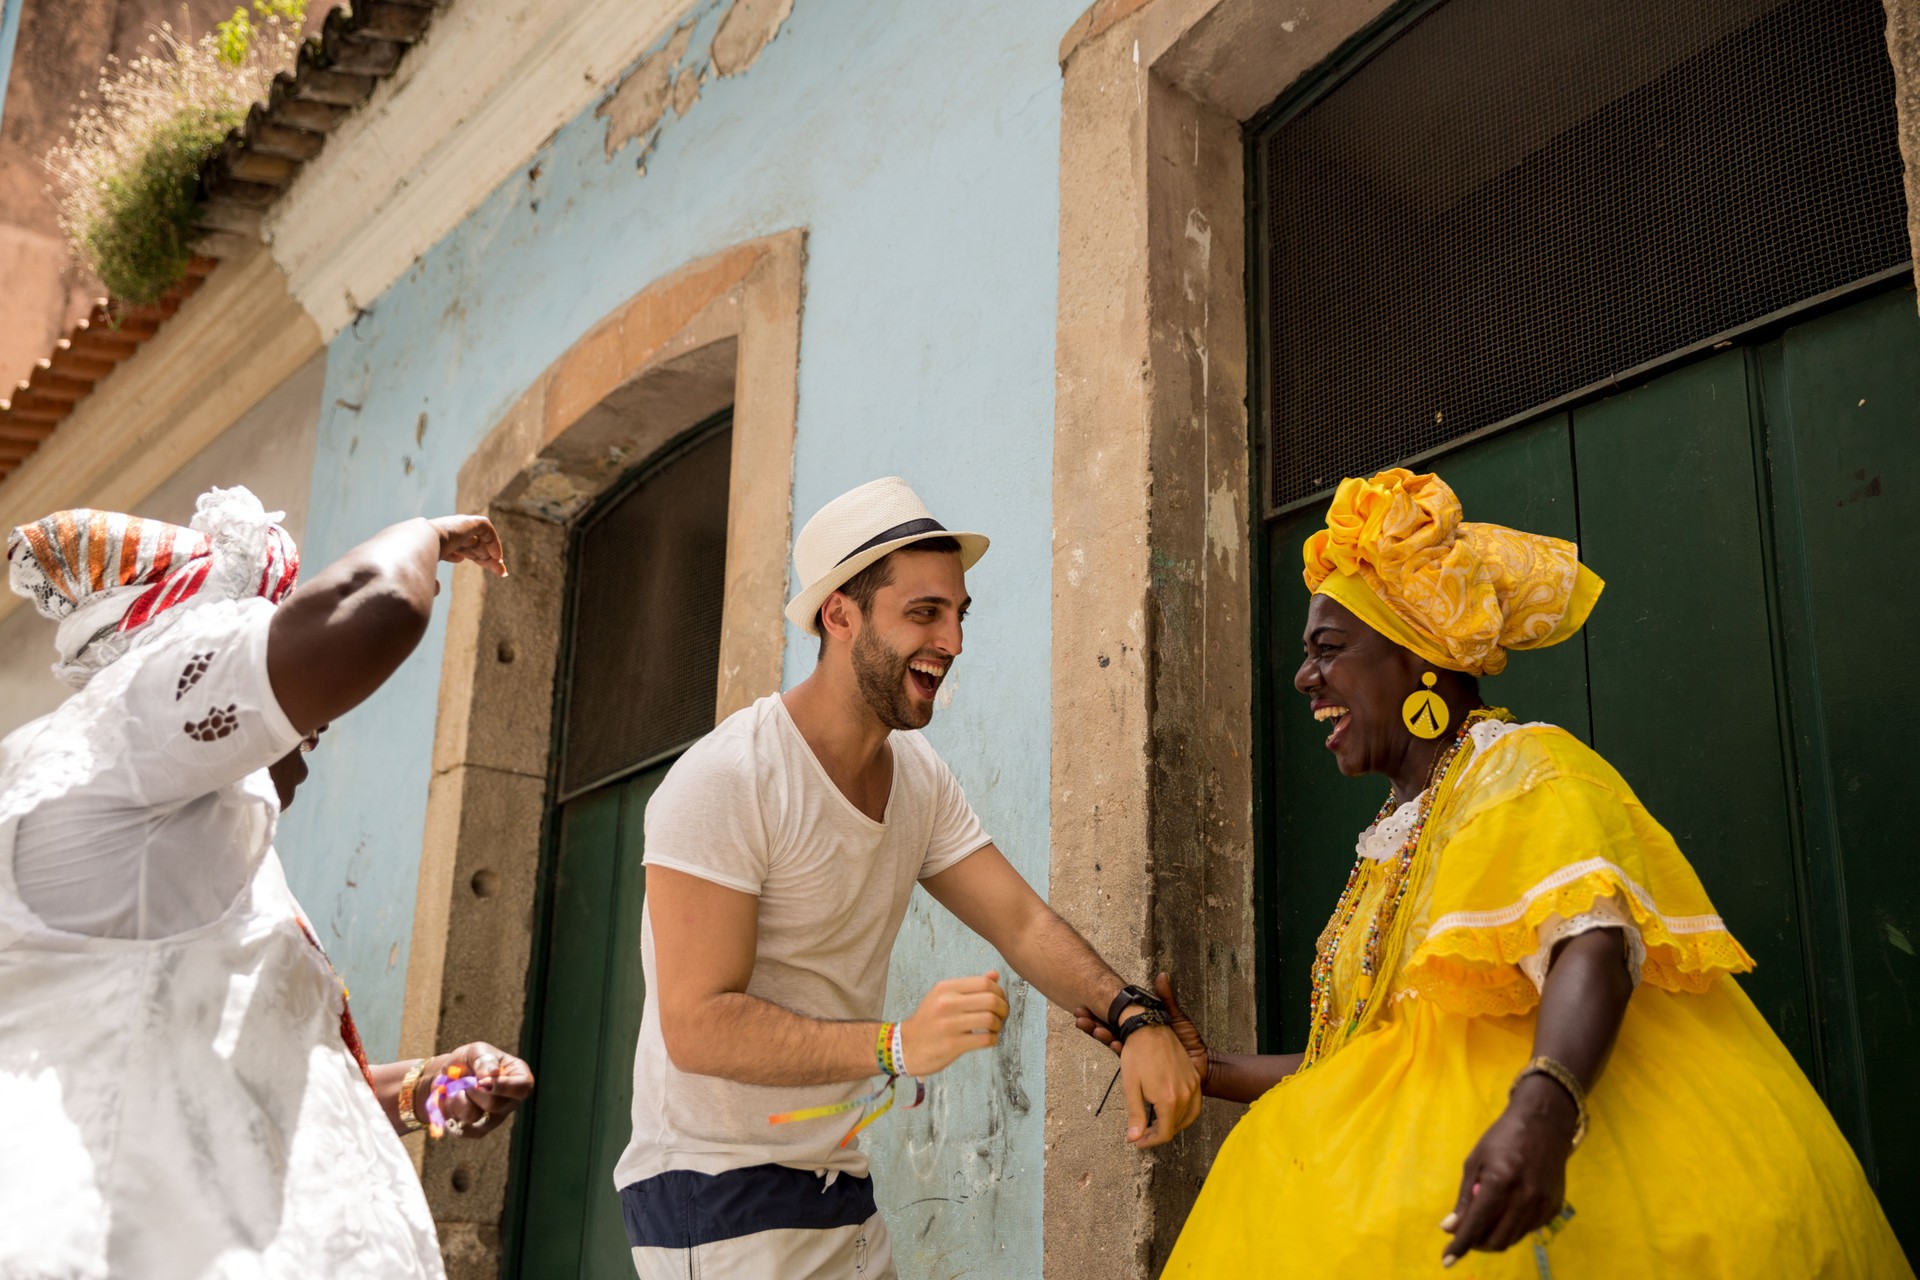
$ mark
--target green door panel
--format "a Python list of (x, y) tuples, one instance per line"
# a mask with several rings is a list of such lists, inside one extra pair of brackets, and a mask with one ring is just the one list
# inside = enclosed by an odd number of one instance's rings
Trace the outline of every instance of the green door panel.
[(634, 1272), (612, 1173), (631, 1133), (632, 1067), (645, 996), (640, 947), (645, 880), (643, 861), (644, 808), (670, 765), (666, 763), (569, 801), (562, 807), (555, 853), (545, 974), (537, 1000), (541, 1027), (536, 1094), (526, 1111), (532, 1146), (521, 1187), (525, 1207), (517, 1274), (527, 1280), (623, 1280)]
[(1788, 809), (1788, 771), (1768, 604), (1769, 569), (1754, 454), (1746, 354), (1736, 349), (1576, 412), (1574, 434), (1586, 561), (1610, 583), (1586, 629), (1595, 743), (1686, 853), (1723, 918), (1757, 962), (1743, 985), (1804, 1067), (1815, 1073), (1796, 866)]
[[(1567, 416), (1558, 415), (1535, 425), (1507, 433), (1477, 446), (1439, 458), (1432, 466), (1458, 494), (1467, 520), (1504, 525), (1580, 543), (1571, 436)], [(1587, 692), (1586, 639), (1581, 634), (1550, 648), (1511, 655), (1505, 672), (1483, 680), (1482, 693), (1487, 704), (1508, 707), (1521, 722), (1546, 721), (1592, 741)]]
[(1796, 327), (1763, 355), (1768, 418), (1774, 441), (1775, 500), (1783, 542), (1797, 534), (1800, 556), (1782, 555), (1790, 648), (1795, 668), (1818, 678), (1793, 704), (1801, 761), (1812, 860), (1837, 893), (1842, 936), (1818, 935), (1817, 954), (1841, 968), (1855, 1002), (1869, 1135), (1862, 1148), (1887, 1210), (1910, 1253), (1920, 1255), (1920, 1100), (1913, 1087), (1913, 1063), (1920, 1054), (1920, 868), (1906, 794), (1920, 746), (1920, 596), (1904, 572), (1913, 561), (1920, 504), (1920, 328), (1912, 289), (1900, 289)]
[(1269, 849), (1266, 941), (1274, 950), (1273, 962), (1262, 966), (1273, 975), (1280, 999), (1267, 1005), (1275, 1051), (1294, 1052), (1304, 1048), (1314, 944), (1335, 905), (1353, 861), (1356, 836), (1372, 818), (1389, 789), (1384, 778), (1349, 779), (1341, 775), (1324, 744), (1328, 729), (1311, 718), (1307, 700), (1295, 691), (1292, 681), (1302, 659), (1302, 640), (1309, 597), (1301, 576), (1301, 543), (1325, 522), (1322, 503), (1286, 515), (1269, 526), (1268, 618), (1269, 748), (1273, 756), (1269, 813)]
[(586, 1208), (593, 1198), (610, 1194), (609, 1188), (593, 1183), (583, 1151), (598, 1122), (595, 1097), (607, 979), (605, 960), (614, 895), (616, 849), (621, 826), (621, 796), (617, 788), (606, 788), (576, 799), (563, 808), (555, 851), (546, 976), (540, 1001), (541, 1034), (535, 1070), (538, 1086), (520, 1121), (529, 1126), (531, 1150), (521, 1188), (526, 1201), (519, 1274), (528, 1279), (579, 1275)]
[(659, 766), (617, 786), (622, 794), (622, 813), (611, 902), (611, 925), (606, 956), (606, 993), (598, 1057), (597, 1120), (586, 1155), (589, 1188), (582, 1277), (632, 1276), (633, 1267), (612, 1174), (630, 1136), (634, 1053), (644, 1006), (645, 988), (641, 958), (641, 929), (645, 887), (643, 836), (645, 807), (667, 770)]

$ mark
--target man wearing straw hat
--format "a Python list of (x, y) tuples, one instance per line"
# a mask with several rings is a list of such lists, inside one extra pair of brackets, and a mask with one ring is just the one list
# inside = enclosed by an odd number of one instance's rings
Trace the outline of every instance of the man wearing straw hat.
[(828, 503), (800, 532), (793, 555), (801, 587), (786, 616), (821, 641), (820, 663), (805, 682), (733, 714), (675, 764), (647, 808), (642, 958), (648, 999), (635, 1055), (632, 1138), (614, 1174), (637, 1271), (643, 1277), (892, 1277), (895, 1267), (856, 1133), (889, 1107), (917, 1105), (927, 1080), (964, 1053), (996, 1046), (1008, 1007), (997, 971), (939, 981), (910, 1014), (894, 1022), (884, 1008), (889, 956), (916, 882), (997, 950), (1054, 1004), (1103, 1010), (1121, 1042), (1129, 1141), (1140, 1149), (1167, 1141), (1199, 1113), (1199, 1078), (1154, 995), (1125, 983), (1024, 881), (986, 835), (954, 776), (920, 733), (962, 645), (966, 572), (988, 548), (987, 537), (944, 529), (901, 478), (870, 482)]

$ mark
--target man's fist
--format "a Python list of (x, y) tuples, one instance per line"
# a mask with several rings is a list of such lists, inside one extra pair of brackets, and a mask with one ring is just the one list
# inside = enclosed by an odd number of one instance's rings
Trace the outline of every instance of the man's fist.
[(996, 970), (982, 975), (937, 982), (902, 1028), (902, 1044), (907, 1072), (919, 1078), (937, 1074), (964, 1053), (997, 1045), (1009, 1007)]

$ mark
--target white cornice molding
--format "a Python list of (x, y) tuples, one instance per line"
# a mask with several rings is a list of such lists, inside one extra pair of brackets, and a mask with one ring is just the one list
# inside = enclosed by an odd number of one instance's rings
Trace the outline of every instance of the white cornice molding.
[(693, 7), (694, 0), (463, 0), (442, 12), (393, 77), (330, 137), (324, 151), (304, 169), (264, 222), (265, 235), (296, 296), (329, 341), (446, 233), (455, 228), (557, 131), (608, 90), (621, 74)]
[[(257, 249), (223, 262), (152, 339), (116, 368), (0, 486), (0, 531), (74, 505), (130, 511), (322, 348), (321, 332), (288, 290), (286, 279), (267, 251)], [(10, 592), (0, 592), (0, 618), (23, 601)]]

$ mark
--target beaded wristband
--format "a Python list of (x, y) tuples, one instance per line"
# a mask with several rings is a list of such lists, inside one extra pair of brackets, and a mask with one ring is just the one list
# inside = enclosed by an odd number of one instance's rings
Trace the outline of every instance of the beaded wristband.
[(895, 1075), (909, 1075), (904, 1054), (904, 1023), (894, 1023), (892, 1029), (890, 1040), (891, 1057)]

